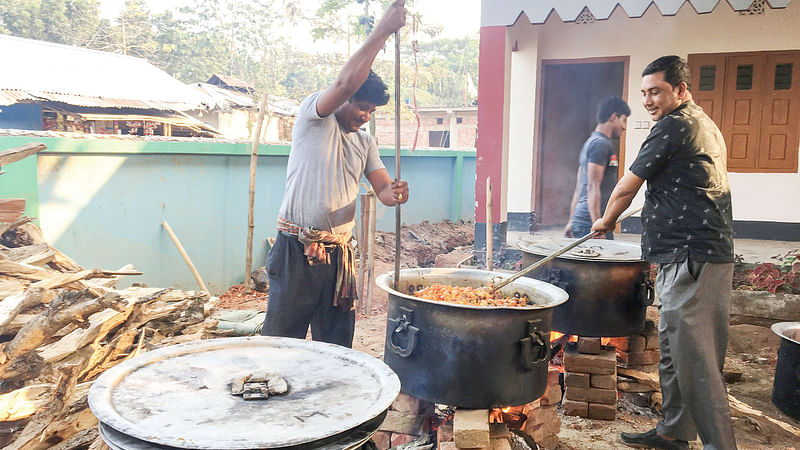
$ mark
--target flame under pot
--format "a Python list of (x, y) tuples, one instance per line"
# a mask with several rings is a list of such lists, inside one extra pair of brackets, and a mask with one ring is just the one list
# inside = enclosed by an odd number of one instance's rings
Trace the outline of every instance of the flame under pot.
[(523, 405), (540, 397), (546, 389), (548, 365), (550, 354), (549, 339), (553, 307), (568, 300), (566, 292), (552, 285), (536, 280), (522, 278), (501, 289), (504, 295), (528, 295), (532, 303), (529, 307), (482, 307), (432, 301), (415, 297), (409, 292), (435, 284), (476, 287), (485, 286), (492, 278), (509, 276), (501, 273), (466, 269), (409, 269), (401, 271), (399, 290), (393, 289), (393, 274), (382, 275), (376, 280), (379, 287), (388, 292), (387, 325), (384, 360), (400, 378), (402, 392), (433, 402), (464, 408), (480, 409), (494, 407)]
[[(566, 334), (590, 337), (605, 337), (628, 336), (642, 332), (645, 324), (647, 306), (652, 305), (654, 298), (653, 282), (649, 279), (650, 263), (641, 260), (641, 252), (638, 246), (606, 240), (591, 240), (572, 251), (552, 260), (526, 276), (550, 283), (564, 289), (569, 295), (570, 301), (554, 308), (552, 329)], [(569, 243), (569, 239), (559, 239), (550, 246), (524, 242), (520, 244), (523, 254), (523, 266), (527, 267)]]

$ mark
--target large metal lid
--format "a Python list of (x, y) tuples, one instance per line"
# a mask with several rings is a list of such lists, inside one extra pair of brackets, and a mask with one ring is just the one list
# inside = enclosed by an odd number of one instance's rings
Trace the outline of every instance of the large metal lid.
[[(99, 420), (116, 430), (141, 440), (161, 445), (183, 448), (243, 449), (284, 447), (312, 442), (353, 429), (379, 415), (389, 407), (400, 391), (399, 378), (382, 361), (361, 352), (332, 344), (281, 337), (241, 337), (199, 341), (154, 350), (122, 363), (107, 371), (95, 381), (89, 393), (90, 407)], [(277, 373), (289, 383), (289, 393), (262, 400), (243, 400), (241, 396), (231, 395), (231, 379), (259, 372)]]
[[(560, 259), (611, 262), (636, 262), (641, 261), (641, 249), (639, 245), (603, 239), (591, 239), (577, 246), (568, 252), (558, 257)], [(519, 241), (518, 246), (522, 251), (541, 256), (548, 256), (569, 245), (578, 239), (552, 237), (550, 238)]]

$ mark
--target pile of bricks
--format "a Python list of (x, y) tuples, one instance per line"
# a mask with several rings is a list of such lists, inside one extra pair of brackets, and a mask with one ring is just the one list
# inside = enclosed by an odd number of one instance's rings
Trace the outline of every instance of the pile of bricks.
[(434, 403), (423, 400), (401, 393), (395, 400), (391, 406), (384, 421), (372, 438), (373, 443), (382, 450), (401, 445), (415, 440), (421, 436), (430, 432), (430, 425), (434, 415)]
[[(469, 449), (503, 450), (511, 448), (511, 437), (508, 424), (502, 423), (490, 423), (490, 410), (471, 410), (458, 408), (451, 423), (442, 424), (437, 431), (437, 450)], [(542, 397), (525, 405), (511, 408), (514, 414), (527, 418), (519, 430), (532, 438), (542, 449), (554, 449), (558, 444), (558, 435), (561, 425), (561, 420), (558, 413), (558, 404), (561, 400), (562, 394), (559, 382), (559, 371), (555, 368), (549, 368), (547, 386), (546, 390)]]
[(615, 347), (620, 367), (647, 372), (657, 372), (660, 355), (658, 341), (658, 331), (655, 323), (651, 320), (647, 320), (643, 332), (639, 334), (625, 337), (618, 337), (610, 338), (609, 344)]
[(600, 338), (588, 338), (580, 337), (577, 343), (570, 343), (565, 347), (563, 360), (565, 373), (564, 378), (565, 389), (564, 400), (562, 404), (566, 415), (595, 419), (612, 420), (616, 419), (617, 391), (617, 360), (614, 348), (609, 346), (603, 346)]

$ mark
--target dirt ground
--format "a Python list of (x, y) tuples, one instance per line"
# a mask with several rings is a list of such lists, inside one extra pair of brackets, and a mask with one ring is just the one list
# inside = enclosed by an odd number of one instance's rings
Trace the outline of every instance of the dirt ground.
[[(731, 326), (725, 368), (730, 380), (728, 384), (729, 391), (734, 397), (770, 417), (800, 429), (800, 422), (781, 413), (770, 400), (780, 338), (774, 335), (768, 327), (744, 324)], [(401, 268), (432, 266), (437, 255), (451, 253), (460, 255), (450, 261), (459, 259), (470, 252), (474, 233), (474, 223), (433, 222), (403, 226), (401, 241), (402, 247)], [(621, 408), (613, 422), (562, 416), (559, 450), (609, 449), (626, 448), (619, 441), (619, 433), (625, 431), (646, 431), (657, 423), (656, 415), (643, 415)], [(385, 335), (387, 294), (373, 284), (369, 315), (358, 314), (353, 348), (382, 359)], [(772, 449), (800, 449), (800, 438), (771, 425), (763, 426), (748, 418), (734, 418), (735, 431), (738, 445), (741, 450)], [(241, 286), (237, 285), (221, 296), (220, 308), (265, 310), (268, 294), (259, 293), (243, 294)], [(394, 233), (377, 232), (375, 253), (375, 274), (379, 275), (394, 270)], [(651, 307), (647, 317), (657, 320), (657, 309)], [(700, 440), (690, 443), (691, 449), (702, 449)]]

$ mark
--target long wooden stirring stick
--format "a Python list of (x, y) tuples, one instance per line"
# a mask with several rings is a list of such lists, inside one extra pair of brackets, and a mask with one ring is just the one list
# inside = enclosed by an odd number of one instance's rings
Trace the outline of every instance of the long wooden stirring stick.
[[(567, 252), (588, 240), (600, 234), (599, 232), (591, 232), (574, 242), (564, 247), (550, 255), (538, 261), (510, 277), (495, 284), (493, 289), (497, 290), (505, 286), (532, 271), (540, 267), (555, 258)], [(638, 212), (643, 208), (639, 207), (619, 217), (616, 223), (618, 223)]]
[[(395, 48), (395, 167), (395, 176), (398, 181), (401, 179), (400, 148), (400, 37), (399, 30), (395, 32), (394, 40)], [(396, 225), (395, 230), (395, 256), (394, 285), (394, 290), (399, 291), (401, 246), (401, 206), (398, 202), (395, 206)]]

